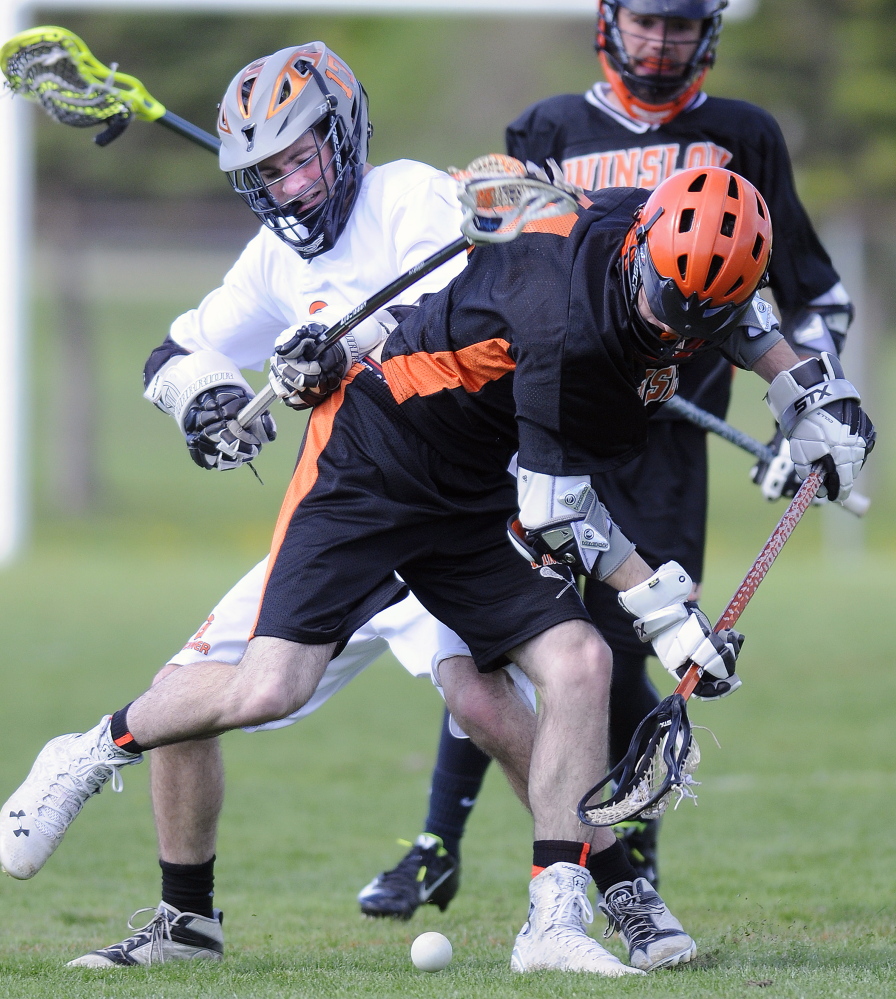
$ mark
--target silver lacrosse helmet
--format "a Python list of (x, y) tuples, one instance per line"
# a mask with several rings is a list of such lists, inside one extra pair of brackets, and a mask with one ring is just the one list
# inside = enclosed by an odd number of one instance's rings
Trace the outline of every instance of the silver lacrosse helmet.
[[(219, 165), (228, 175), (234, 190), (243, 198), (261, 222), (306, 259), (330, 250), (344, 230), (359, 192), (372, 128), (368, 122), (367, 95), (348, 66), (321, 41), (285, 48), (250, 63), (231, 80), (220, 106), (217, 129), (221, 140)], [(296, 155), (281, 155), (295, 146)]]

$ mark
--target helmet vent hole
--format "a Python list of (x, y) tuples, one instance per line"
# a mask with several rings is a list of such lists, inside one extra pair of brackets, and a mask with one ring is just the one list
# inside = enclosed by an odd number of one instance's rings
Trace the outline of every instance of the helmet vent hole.
[(682, 254), (677, 259), (677, 264), (680, 276), (684, 280), (686, 277), (688, 258), (687, 254)]
[(744, 282), (742, 277), (738, 277), (734, 284), (728, 290), (725, 294), (725, 297), (728, 297), (734, 294), (741, 286)]
[(704, 287), (704, 291), (708, 290), (715, 280), (722, 268), (724, 263), (723, 257), (718, 254), (714, 254), (710, 263)]
[(720, 231), (723, 236), (730, 237), (734, 235), (736, 220), (736, 216), (729, 212), (724, 212)]
[(254, 77), (244, 80), (240, 89), (240, 97), (242, 105), (242, 109), (245, 116), (248, 117), (250, 101), (253, 88), (256, 77)]
[(278, 105), (282, 105), (288, 101), (292, 92), (292, 88), (288, 79), (284, 79), (283, 85), (282, 85), (278, 99)]
[(752, 251), (752, 255), (753, 259), (758, 261), (763, 249), (765, 240), (761, 234), (757, 234)]
[(757, 197), (757, 211), (761, 218), (765, 219), (766, 217), (765, 209), (761, 198)]
[(695, 193), (701, 192), (707, 180), (707, 174), (701, 173), (692, 181), (687, 190), (690, 192)]
[(739, 200), (739, 188), (736, 180), (734, 176), (729, 177), (728, 192), (728, 196), (733, 199)]
[(690, 231), (692, 227), (695, 213), (695, 209), (684, 209), (681, 214), (678, 231), (682, 233)]

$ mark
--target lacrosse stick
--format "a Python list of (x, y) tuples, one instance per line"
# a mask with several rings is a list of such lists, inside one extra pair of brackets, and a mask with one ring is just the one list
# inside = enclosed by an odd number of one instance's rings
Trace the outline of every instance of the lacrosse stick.
[[(549, 179), (543, 171), (524, 166), (521, 162), (503, 154), (492, 154), (475, 159), (464, 171), (451, 170), (458, 182), (459, 198), (464, 208), (461, 237), (412, 267), (330, 327), (318, 345), (315, 356), (319, 356), (331, 345), (406, 289), (447, 261), (473, 246), (506, 242), (515, 238), (528, 223), (572, 212), (577, 208), (581, 190), (557, 178)], [(246, 428), (278, 398), (276, 390), (269, 383), (238, 414), (236, 420), (240, 428)]]
[[(675, 690), (641, 721), (623, 759), (578, 802), (578, 817), (583, 823), (594, 826), (609, 826), (635, 817), (656, 818), (663, 814), (673, 792), (679, 794), (679, 801), (685, 797), (696, 797), (692, 789), (694, 773), (700, 760), (700, 753), (687, 716), (686, 702), (698, 684), (703, 670), (692, 661)], [(806, 478), (714, 627), (715, 633), (730, 628), (735, 624), (822, 484), (822, 472), (816, 468)], [(595, 804), (588, 803), (612, 783), (616, 789), (605, 801)]]
[(216, 153), (221, 145), (216, 137), (169, 111), (149, 93), (140, 81), (133, 77), (117, 71), (117, 64), (108, 67), (97, 60), (79, 37), (66, 29), (53, 26), (42, 26), (19, 33), (5, 43), (0, 51), (0, 67), (12, 92), (38, 102), (50, 117), (61, 123), (76, 127), (107, 126), (93, 140), (102, 147), (119, 136), (134, 117), (146, 121), (154, 121)]
[[(769, 463), (777, 457), (776, 452), (770, 447), (714, 415), (699, 407), (692, 402), (676, 395), (665, 402), (665, 409), (678, 415), (701, 428), (712, 432), (763, 461)], [(840, 506), (856, 516), (861, 517), (867, 513), (871, 502), (868, 497), (853, 491)]]

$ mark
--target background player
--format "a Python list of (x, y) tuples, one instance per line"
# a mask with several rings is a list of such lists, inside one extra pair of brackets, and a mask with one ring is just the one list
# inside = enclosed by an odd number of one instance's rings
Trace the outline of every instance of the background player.
[[(703, 165), (722, 165), (748, 178), (763, 193), (776, 229), (769, 281), (782, 321), (782, 332), (802, 359), (826, 351), (840, 352), (854, 310), (795, 192), (790, 158), (774, 117), (750, 103), (705, 95), (700, 86), (714, 61), (725, 0), (606, 0), (599, 5), (596, 46), (607, 83), (597, 82), (587, 93), (554, 96), (534, 104), (507, 128), (506, 141), (510, 155), (544, 165), (549, 158), (561, 164), (567, 179), (588, 190), (622, 186), (654, 187), (676, 170)], [(661, 409), (652, 417), (647, 451), (622, 469), (601, 477), (599, 492), (624, 530), (638, 540), (639, 550), (652, 565), (675, 559), (687, 569), (699, 590), (704, 558), (707, 493), (706, 433)], [(470, 741), (453, 739), (444, 721), (423, 835), (394, 869), (378, 876), (358, 894), (363, 913), (409, 918), (421, 902), (436, 902), (443, 910), (457, 889), (460, 839), (489, 761)], [(612, 761), (622, 757), (641, 718), (656, 706), (659, 698), (646, 672), (647, 647), (638, 642), (612, 591), (593, 580), (586, 581), (585, 603), (614, 654), (610, 736)], [(681, 368), (679, 395), (724, 418), (730, 398), (732, 368), (721, 356), (700, 356)], [(628, 822), (617, 829), (638, 872), (658, 884), (656, 842), (659, 820)], [(766, 496), (780, 495), (788, 476), (759, 465), (756, 475)], [(777, 434), (774, 443), (790, 463), (786, 442)]]

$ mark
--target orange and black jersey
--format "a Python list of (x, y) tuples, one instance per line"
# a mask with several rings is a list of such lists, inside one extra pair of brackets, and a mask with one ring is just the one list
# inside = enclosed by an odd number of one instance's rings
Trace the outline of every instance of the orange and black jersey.
[(774, 229), (774, 247), (770, 269), (770, 284), (781, 312), (800, 308), (830, 289), (839, 279), (796, 193), (790, 160), (780, 128), (772, 115), (757, 106), (744, 101), (699, 95), (692, 106), (656, 129), (635, 124), (601, 101), (599, 88), (584, 95), (560, 95), (538, 102), (507, 127), (506, 140), (509, 154), (542, 164), (551, 157), (561, 164), (566, 177), (586, 190), (622, 186), (652, 189), (678, 169), (715, 164), (739, 173), (756, 186), (768, 205)]
[[(628, 334), (629, 319), (618, 268), (622, 243), (647, 192), (636, 189), (616, 189), (594, 193), (592, 205), (571, 215), (531, 226), (513, 242), (474, 249), (465, 271), (397, 327), (385, 344), (382, 367), (392, 394), (416, 430), (436, 450), (455, 463), (470, 467), (489, 467), (519, 451), (519, 463), (530, 470), (556, 475), (604, 472), (624, 464), (644, 449), (648, 411), (642, 396), (648, 369), (633, 355)], [(675, 370), (665, 380), (666, 396), (674, 390)]]

